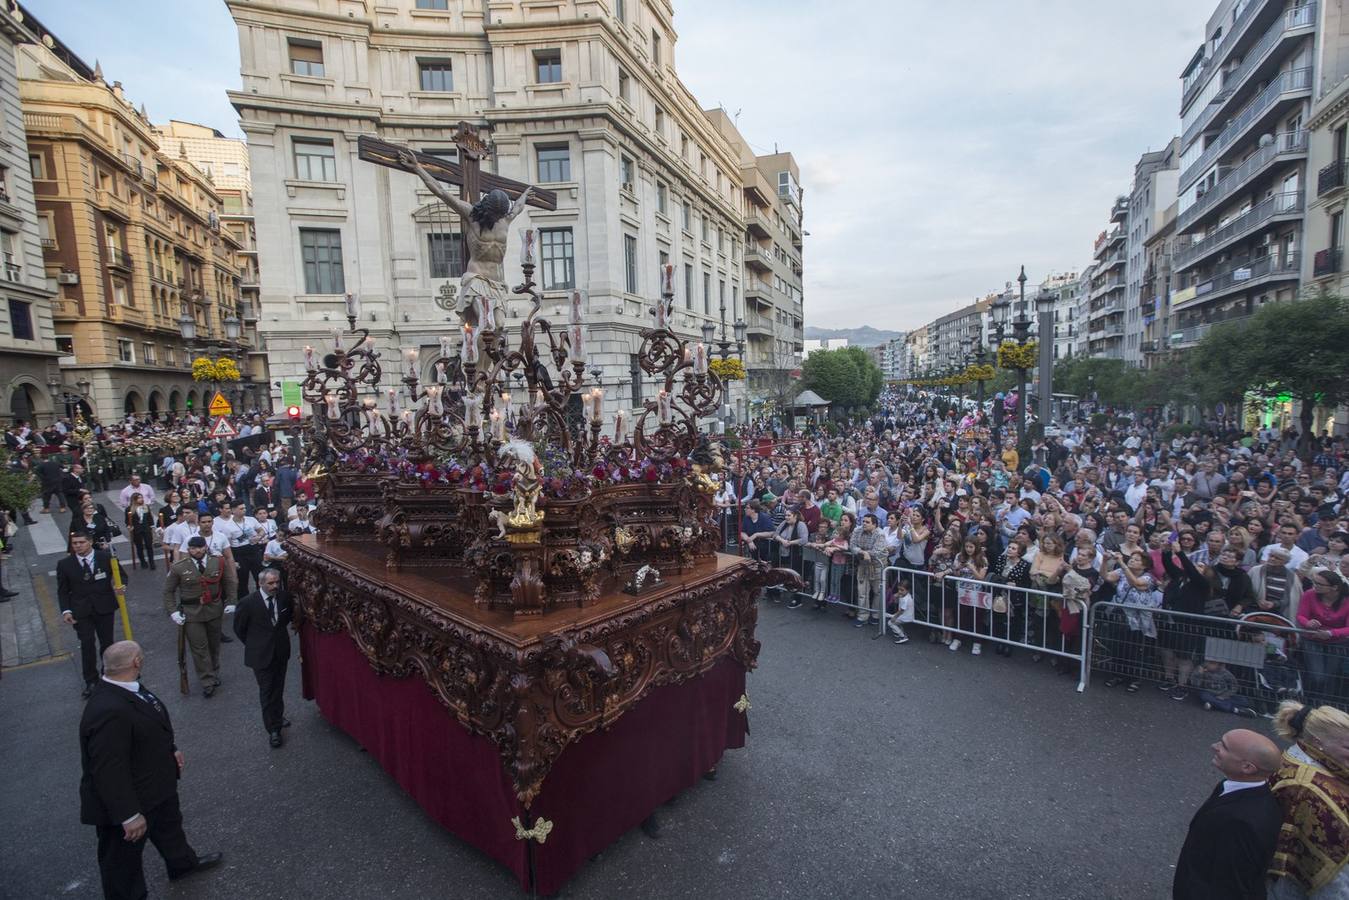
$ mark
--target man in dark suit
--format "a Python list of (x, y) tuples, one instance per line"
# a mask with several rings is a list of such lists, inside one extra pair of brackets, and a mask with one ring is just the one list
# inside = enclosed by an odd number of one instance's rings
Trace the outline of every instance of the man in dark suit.
[(1227, 732), (1213, 746), (1213, 764), (1225, 777), (1194, 816), (1176, 866), (1173, 887), (1174, 900), (1263, 900), (1266, 896), (1266, 872), (1272, 860), (1283, 819), (1281, 808), (1270, 792), (1266, 779), (1280, 767), (1281, 755), (1275, 743), (1262, 735), (1242, 728)]
[(84, 480), (84, 466), (80, 463), (74, 463), (67, 472), (63, 475), (60, 489), (65, 498), (65, 503), (73, 514), (77, 514), (80, 507), (80, 493), (88, 488)]
[(293, 611), (289, 598), (280, 589), (280, 574), (275, 568), (266, 568), (258, 576), (259, 589), (243, 598), (238, 604), (234, 614), (233, 630), (245, 648), (245, 664), (254, 671), (259, 688), (263, 720), (272, 748), (279, 748), (283, 743), (281, 729), (291, 724), (284, 717), (284, 684), (291, 648), (287, 627), (291, 624)]
[(87, 700), (99, 676), (97, 654), (105, 652), (113, 642), (113, 619), (118, 607), (118, 592), (125, 589), (114, 589), (112, 558), (108, 551), (94, 549), (89, 532), (77, 531), (70, 536), (72, 555), (60, 560), (56, 567), (59, 603), (64, 621), (74, 627), (80, 643), (83, 676), (85, 684), (83, 695)]
[(146, 838), (153, 842), (166, 864), (170, 881), (219, 865), (220, 853), (198, 855), (186, 841), (176, 786), (184, 766), (184, 755), (177, 750), (170, 718), (161, 701), (139, 682), (144, 660), (140, 646), (127, 640), (108, 647), (103, 656), (105, 674), (86, 705), (80, 724), (82, 775), (80, 785), (81, 823), (97, 827), (98, 859), (104, 898), (146, 898), (142, 858)]

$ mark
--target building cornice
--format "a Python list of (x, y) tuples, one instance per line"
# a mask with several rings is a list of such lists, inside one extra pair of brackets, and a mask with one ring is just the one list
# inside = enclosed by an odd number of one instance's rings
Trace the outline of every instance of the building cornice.
[(1306, 127), (1310, 131), (1314, 131), (1328, 124), (1335, 117), (1349, 108), (1349, 77), (1346, 77), (1319, 98), (1313, 106)]

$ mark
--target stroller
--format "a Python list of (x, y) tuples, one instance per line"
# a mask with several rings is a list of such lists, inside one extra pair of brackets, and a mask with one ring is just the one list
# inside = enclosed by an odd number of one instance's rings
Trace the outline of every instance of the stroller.
[[(1268, 631), (1257, 628), (1244, 628), (1238, 624), (1235, 636), (1240, 640), (1264, 645), (1263, 664), (1253, 667), (1255, 688), (1251, 698), (1259, 703), (1261, 713), (1271, 717), (1283, 700), (1304, 701), (1303, 686), (1299, 670), (1292, 662), (1297, 646), (1298, 634)], [(1283, 616), (1267, 612), (1254, 612), (1241, 615), (1241, 622), (1295, 628), (1295, 624)]]

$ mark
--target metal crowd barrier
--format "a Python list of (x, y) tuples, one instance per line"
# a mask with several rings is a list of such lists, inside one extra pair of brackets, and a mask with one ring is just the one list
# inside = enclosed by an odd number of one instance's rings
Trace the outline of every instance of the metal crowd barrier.
[[(910, 623), (943, 633), (965, 637), (981, 644), (988, 642), (1072, 661), (1078, 670), (1077, 692), (1084, 691), (1088, 681), (1088, 650), (1091, 646), (1089, 621), (1085, 614), (1065, 614), (1061, 595), (1053, 592), (933, 573), (923, 570), (892, 566), (886, 569), (886, 597), (890, 597), (891, 572), (895, 580), (907, 579), (913, 599), (914, 622)], [(881, 617), (881, 631), (889, 627), (889, 620), (899, 614), (890, 612), (887, 602)]]
[(1312, 639), (1315, 632), (1295, 627), (1288, 619), (1272, 613), (1254, 612), (1239, 618), (1217, 617), (1114, 602), (1093, 603), (1090, 618), (1090, 669), (1127, 681), (1177, 685), (1188, 689), (1197, 699), (1229, 713), (1243, 707), (1261, 715), (1271, 715), (1285, 698), (1349, 710), (1349, 642), (1325, 642)]

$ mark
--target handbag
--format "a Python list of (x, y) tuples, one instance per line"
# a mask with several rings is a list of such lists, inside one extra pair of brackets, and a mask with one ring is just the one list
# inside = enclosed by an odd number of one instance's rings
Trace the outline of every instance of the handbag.
[(18, 527), (16, 523), (11, 520), (6, 522), (3, 534), (6, 539), (12, 538), (16, 536), (18, 532)]

